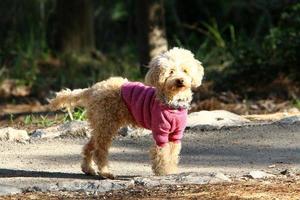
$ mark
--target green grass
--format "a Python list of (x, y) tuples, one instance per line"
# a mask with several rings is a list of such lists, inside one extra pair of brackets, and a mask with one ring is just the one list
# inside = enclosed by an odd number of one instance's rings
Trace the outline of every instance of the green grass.
[(293, 103), (296, 108), (300, 109), (300, 99), (295, 99)]
[[(86, 120), (86, 110), (82, 108), (76, 108), (70, 113), (72, 113), (72, 117), (67, 113), (66, 113), (62, 116), (57, 115), (57, 114), (53, 117), (54, 116), (43, 115), (35, 116), (31, 114), (30, 115), (26, 115), (23, 121), (24, 124), (28, 126), (33, 125), (40, 127), (49, 127), (54, 125), (57, 124), (63, 123), (74, 120), (82, 121)], [(10, 118), (11, 124), (13, 121), (14, 116), (12, 114)], [(72, 118), (73, 116), (73, 120)]]
[(63, 118), (63, 122), (75, 120), (82, 121), (86, 120), (86, 110), (82, 108), (76, 108), (70, 113), (72, 114), (66, 113), (65, 114)]
[(59, 121), (57, 117), (57, 114), (54, 119), (49, 118), (48, 115), (42, 116), (44, 115), (41, 115), (37, 117), (33, 115), (28, 115), (26, 116), (25, 116), (24, 120), (24, 124), (27, 125), (35, 125), (41, 127), (47, 127), (51, 126), (55, 124)]

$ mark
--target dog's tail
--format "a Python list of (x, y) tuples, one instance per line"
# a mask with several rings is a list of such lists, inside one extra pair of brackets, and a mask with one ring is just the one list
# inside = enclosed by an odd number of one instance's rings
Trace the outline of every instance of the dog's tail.
[(85, 107), (87, 103), (87, 99), (89, 98), (91, 92), (90, 88), (86, 88), (84, 89), (77, 89), (73, 90), (67, 89), (61, 91), (57, 93), (55, 98), (50, 100), (49, 103), (49, 108), (52, 110), (57, 110), (63, 108), (71, 109), (77, 106)]

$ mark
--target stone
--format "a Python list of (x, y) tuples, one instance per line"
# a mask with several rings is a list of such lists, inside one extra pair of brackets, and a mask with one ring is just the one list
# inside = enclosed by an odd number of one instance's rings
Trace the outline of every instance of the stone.
[(119, 132), (119, 134), (125, 137), (130, 137), (135, 138), (142, 137), (148, 135), (152, 134), (151, 133), (151, 130), (149, 130), (141, 128), (134, 128), (127, 126), (129, 127), (124, 127), (120, 128), (118, 132)]
[(135, 185), (143, 186), (148, 187), (152, 187), (156, 186), (160, 184), (160, 181), (159, 180), (154, 178), (155, 179), (148, 177), (135, 177), (134, 180)]
[(67, 137), (80, 137), (84, 138), (86, 137), (90, 137), (90, 133), (91, 131), (88, 126), (88, 123), (85, 121), (72, 121), (59, 125), (43, 129), (38, 129), (34, 131), (31, 135), (31, 138), (35, 139), (42, 138), (49, 138), (47, 139), (62, 137), (60, 138)]
[(266, 178), (272, 176), (272, 175), (262, 171), (255, 170), (255, 171), (248, 172), (250, 173), (247, 175), (249, 178), (256, 179)]
[(211, 175), (217, 179), (228, 182), (231, 182), (231, 179), (229, 177), (222, 173), (218, 172), (216, 173), (214, 173)]
[(134, 185), (133, 181), (111, 180), (86, 181), (75, 180), (72, 180), (68, 181), (64, 181), (49, 183), (43, 184), (27, 185), (23, 186), (23, 190), (27, 192), (34, 192), (41, 191), (39, 192), (59, 191), (82, 191), (90, 193), (97, 193), (110, 191), (115, 190), (124, 189), (126, 188)]
[(7, 185), (0, 184), (0, 196), (3, 195), (10, 195), (17, 194), (22, 192), (22, 190), (16, 187)]
[(21, 142), (29, 139), (29, 138), (28, 134), (26, 130), (20, 130), (9, 127), (5, 127), (7, 128), (1, 128), (0, 131), (0, 140), (17, 141), (21, 141)]
[(192, 113), (188, 115), (187, 126), (189, 128), (194, 128), (206, 130), (212, 130), (219, 129), (223, 127), (240, 126), (244, 125), (250, 122), (250, 120), (236, 114), (223, 110), (216, 110), (214, 111), (201, 111)]
[(300, 115), (295, 115), (297, 116), (286, 117), (282, 119), (275, 122), (274, 122), (275, 124), (290, 125), (296, 123), (300, 123)]
[(134, 180), (136, 185), (139, 185), (147, 187), (151, 187), (159, 185), (190, 184), (205, 184), (213, 182), (213, 183), (217, 183), (231, 181), (229, 178), (224, 175), (218, 174), (219, 173), (212, 175), (201, 173), (188, 172), (186, 173), (174, 174), (165, 176), (161, 176), (143, 177), (135, 177)]
[(90, 129), (87, 121), (71, 121), (63, 124), (59, 127), (59, 131), (63, 132), (62, 133), (61, 136), (63, 137), (67, 136), (66, 137), (72, 136), (70, 137), (81, 137), (85, 138), (86, 137), (90, 137), (91, 129)]
[(39, 129), (35, 130), (31, 135), (31, 138), (34, 139), (38, 139), (47, 138), (49, 139), (59, 137), (61, 134), (62, 133), (58, 131), (58, 126), (53, 126), (55, 127), (51, 127), (43, 129)]
[[(250, 120), (236, 114), (223, 110), (216, 110), (214, 111), (205, 111), (195, 112), (188, 115), (187, 124), (187, 128), (195, 128), (203, 130), (214, 130), (219, 129), (223, 127), (234, 126), (241, 126), (250, 122)], [(151, 134), (151, 131), (146, 129), (138, 128), (124, 127), (119, 130), (120, 135), (124, 136), (125, 138), (126, 136), (133, 137), (140, 137), (145, 136)]]
[(291, 171), (293, 170), (286, 169), (280, 172), (281, 175), (284, 175), (288, 177), (293, 177), (297, 175)]

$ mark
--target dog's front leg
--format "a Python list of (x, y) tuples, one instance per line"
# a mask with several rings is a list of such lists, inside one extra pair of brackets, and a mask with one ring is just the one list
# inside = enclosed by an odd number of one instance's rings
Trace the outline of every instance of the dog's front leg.
[(179, 155), (181, 150), (181, 142), (169, 142), (170, 150), (170, 157), (169, 172), (172, 174), (178, 173), (178, 169), (179, 157), (180, 159)]
[(169, 143), (166, 143), (163, 147), (156, 145), (150, 149), (150, 157), (152, 161), (152, 169), (155, 175), (165, 175), (170, 174), (170, 147)]

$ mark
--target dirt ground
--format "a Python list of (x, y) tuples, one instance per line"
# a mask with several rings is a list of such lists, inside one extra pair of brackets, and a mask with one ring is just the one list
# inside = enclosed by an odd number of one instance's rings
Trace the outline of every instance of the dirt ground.
[(167, 185), (150, 188), (145, 188), (141, 186), (123, 190), (115, 190), (115, 191), (97, 194), (89, 194), (81, 192), (62, 192), (40, 193), (28, 193), (8, 196), (0, 198), (1, 199), (6, 200), (10, 199), (15, 200), (49, 199), (53, 200), (68, 199), (108, 199), (112, 200), (127, 199), (125, 200), (138, 199), (154, 200), (165, 199), (207, 199), (230, 200), (272, 200), (276, 199), (285, 200), (300, 200), (300, 180), (292, 179), (285, 179), (285, 180), (245, 181), (240, 181), (232, 183), (197, 185)]
[[(263, 127), (206, 132), (199, 132), (189, 133), (185, 136), (180, 167), (182, 171), (217, 172), (234, 175), (243, 174), (252, 170), (261, 169), (279, 174), (284, 169), (296, 169), (294, 177), (290, 178), (263, 180), (253, 180), (235, 181), (231, 183), (221, 184), (193, 185), (167, 185), (150, 188), (146, 188), (139, 186), (117, 191), (95, 194), (89, 194), (82, 192), (63, 192), (37, 193), (28, 193), (2, 197), (0, 199), (43, 199), (47, 200), (70, 199), (158, 199), (222, 199), (227, 200), (236, 199), (259, 199), (263, 200), (284, 199), (300, 200), (300, 185), (299, 160), (299, 135), (299, 127), (295, 126), (264, 128)], [(20, 177), (34, 180), (37, 175), (43, 175), (51, 181), (61, 179), (61, 175), (73, 173), (80, 173), (80, 152), (85, 139), (61, 139), (40, 141), (24, 144), (5, 142), (0, 143), (0, 171), (2, 175), (0, 182), (4, 184), (17, 186), (22, 183)], [(151, 144), (150, 137), (142, 137), (137, 140), (129, 138), (120, 138), (116, 140), (112, 148), (111, 157), (113, 172), (117, 174), (128, 175), (140, 174), (147, 175), (151, 174), (147, 153), (148, 148)]]
[[(245, 173), (255, 169), (265, 169), (270, 170), (269, 166), (275, 165), (281, 169), (290, 168), (299, 168), (299, 147), (299, 128), (278, 127), (273, 130), (242, 130), (238, 129), (189, 134), (185, 138), (185, 147), (182, 153), (182, 171), (188, 170), (206, 172), (219, 171), (231, 174)], [(0, 196), (0, 200), (16, 199), (20, 200), (35, 199), (55, 200), (62, 199), (145, 199), (151, 200), (160, 199), (218, 199), (222, 200), (257, 199), (262, 200), (285, 199), (300, 200), (300, 173), (293, 178), (270, 180), (258, 180), (236, 181), (232, 183), (197, 185), (167, 185), (150, 188), (146, 188), (139, 186), (122, 190), (96, 194), (89, 194), (85, 192), (69, 192), (65, 191), (44, 193), (39, 192), (18, 194), (9, 196)], [(80, 173), (80, 152), (85, 141), (81, 139), (41, 141), (25, 144), (13, 144), (4, 142), (0, 143), (0, 168), (13, 173), (19, 170), (27, 170), (23, 173), (31, 173), (31, 171), (43, 171), (73, 173)], [(147, 154), (150, 143), (149, 137), (138, 141), (122, 139), (116, 142), (112, 150), (112, 165), (117, 173), (123, 172), (126, 167), (126, 173), (151, 174)], [(39, 128), (39, 124), (23, 125), (23, 115), (21, 121), (15, 119), (11, 122), (7, 117), (0, 121), (0, 126), (10, 124), (16, 127), (28, 130)]]

